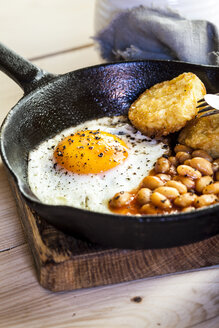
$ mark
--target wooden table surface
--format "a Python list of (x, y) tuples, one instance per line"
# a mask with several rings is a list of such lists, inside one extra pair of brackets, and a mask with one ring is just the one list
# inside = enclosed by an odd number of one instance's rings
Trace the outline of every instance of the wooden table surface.
[[(58, 293), (53, 293), (42, 288), (38, 283), (30, 252), (22, 231), (16, 208), (2, 164), (0, 162), (0, 328), (16, 327), (29, 328), (41, 327), (62, 328), (69, 327), (100, 328), (129, 327), (146, 328), (150, 327), (183, 328), (189, 327), (208, 328), (219, 327), (219, 267), (192, 272), (183, 273), (150, 279), (144, 279), (116, 285)], [(28, 0), (10, 1), (0, 0), (0, 41), (21, 55), (29, 59), (42, 68), (53, 73), (64, 73), (82, 67), (102, 63), (91, 37), (95, 33), (93, 28), (95, 0), (46, 0)], [(0, 122), (22, 95), (22, 90), (9, 78), (0, 72)], [(141, 302), (134, 302), (136, 296), (141, 298)]]

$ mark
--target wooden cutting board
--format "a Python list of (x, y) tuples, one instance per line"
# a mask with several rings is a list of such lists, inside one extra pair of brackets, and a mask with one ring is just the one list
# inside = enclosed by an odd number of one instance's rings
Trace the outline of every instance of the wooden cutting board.
[(23, 200), (17, 188), (10, 177), (11, 188), (15, 197), (22, 225), (33, 256), (36, 267), (39, 283), (44, 287), (53, 291), (58, 291), (78, 289), (117, 283), (149, 277), (209, 267), (219, 264), (219, 235), (210, 238), (203, 241), (184, 246), (166, 249), (144, 250), (108, 249), (93, 244), (78, 240), (59, 231), (49, 224), (30, 209)]

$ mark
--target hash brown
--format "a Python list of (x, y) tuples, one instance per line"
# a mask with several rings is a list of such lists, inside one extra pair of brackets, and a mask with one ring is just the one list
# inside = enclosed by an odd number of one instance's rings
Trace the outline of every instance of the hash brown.
[(189, 72), (190, 73), (184, 73), (169, 81), (162, 82), (155, 85), (143, 92), (139, 97), (130, 107), (128, 115), (131, 122), (138, 130), (150, 137), (154, 136), (157, 137), (165, 136), (171, 133), (178, 131), (185, 126), (187, 122), (195, 117), (197, 113), (197, 101), (207, 93), (204, 85), (200, 79), (194, 74)]
[(198, 117), (189, 122), (182, 130), (179, 135), (178, 140), (181, 143), (195, 149), (201, 149), (207, 151), (209, 155), (210, 155), (214, 158), (219, 158), (219, 115), (211, 115), (213, 116), (202, 117)]

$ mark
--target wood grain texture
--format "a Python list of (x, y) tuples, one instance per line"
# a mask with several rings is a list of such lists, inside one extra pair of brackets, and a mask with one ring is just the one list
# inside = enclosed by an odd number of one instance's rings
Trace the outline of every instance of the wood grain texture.
[(190, 328), (194, 326), (198, 328), (217, 328), (219, 320), (219, 275), (218, 270), (213, 269), (152, 279), (143, 279), (138, 281), (96, 288), (77, 290), (72, 292), (54, 293), (42, 288), (36, 281), (35, 271), (33, 269), (32, 260), (27, 245), (23, 245), (9, 251), (0, 254), (0, 328), (7, 328), (71, 328), (154, 328), (158, 327), (167, 328)]
[(11, 192), (5, 172), (0, 158), (0, 228), (0, 252), (2, 252), (20, 245), (26, 242), (25, 241), (22, 229), (19, 223), (18, 218), (15, 202)]
[(62, 0), (49, 0), (45, 1), (33, 0), (27, 0), (11, 1), (0, 0), (0, 16), (1, 38), (1, 42), (10, 47), (23, 56), (30, 58), (52, 53), (59, 51), (86, 44), (90, 44), (92, 42), (91, 38), (94, 34), (94, 25), (93, 16), (95, 0)]
[(78, 240), (59, 231), (44, 220), (35, 213), (26, 205), (12, 179), (10, 180), (18, 206), (19, 212), (26, 236), (33, 255), (36, 266), (39, 281), (42, 286), (53, 291), (59, 291), (93, 287), (110, 284), (173, 273), (213, 266), (219, 264), (219, 235), (213, 237), (206, 240), (188, 245), (166, 249), (146, 250), (130, 250), (108, 249)]

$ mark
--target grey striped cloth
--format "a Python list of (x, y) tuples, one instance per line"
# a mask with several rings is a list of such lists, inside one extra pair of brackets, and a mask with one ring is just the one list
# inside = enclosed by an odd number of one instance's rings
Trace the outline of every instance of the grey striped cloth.
[(99, 32), (94, 38), (99, 46), (102, 57), (108, 61), (123, 60), (152, 59), (166, 59), (184, 61), (198, 64), (219, 65), (219, 32), (217, 27), (213, 24), (207, 21), (201, 20), (188, 20), (171, 11), (163, 11), (155, 9), (149, 9), (143, 6), (139, 6), (125, 11), (118, 14), (108, 26), (104, 30)]

